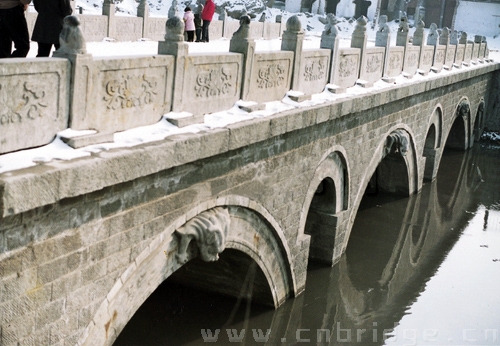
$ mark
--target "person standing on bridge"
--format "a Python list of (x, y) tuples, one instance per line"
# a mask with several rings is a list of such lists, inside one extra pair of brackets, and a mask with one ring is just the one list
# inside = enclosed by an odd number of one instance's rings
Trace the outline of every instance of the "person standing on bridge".
[[(0, 58), (5, 58), (26, 57), (30, 48), (30, 44), (28, 28), (25, 13), (31, 0), (0, 0)], [(12, 45), (13, 41), (15, 49), (12, 53)]]
[(69, 0), (33, 0), (34, 6), (38, 14), (34, 28), (32, 38), (32, 40), (38, 42), (38, 50), (37, 57), (49, 57), (53, 45), (57, 51), (60, 45), (59, 42), (59, 36), (63, 26), (63, 21), (65, 17), (72, 14), (72, 8)]
[(211, 0), (206, 0), (205, 4), (201, 13), (201, 18), (203, 21), (201, 42), (209, 42), (209, 26), (212, 20), (213, 16), (215, 12), (215, 3)]
[(194, 40), (195, 25), (194, 20), (194, 15), (190, 7), (188, 6), (187, 6), (184, 11), (185, 12), (183, 18), (183, 19), (185, 23), (185, 30), (187, 34), (187, 41), (189, 42), (193, 42)]

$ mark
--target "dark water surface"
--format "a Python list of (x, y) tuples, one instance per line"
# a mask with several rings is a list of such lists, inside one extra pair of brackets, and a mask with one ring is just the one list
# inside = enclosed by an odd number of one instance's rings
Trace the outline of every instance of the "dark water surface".
[(334, 267), (310, 265), (305, 292), (275, 310), (249, 304), (243, 300), (218, 296), (176, 285), (167, 279), (151, 296), (137, 312), (116, 341), (115, 345), (314, 345), (500, 345), (500, 147), (477, 143), (474, 148), (466, 152), (444, 152), (437, 179), (432, 183), (426, 183), (420, 193), (409, 198), (398, 199), (388, 196), (366, 196), (358, 212), (346, 252)]

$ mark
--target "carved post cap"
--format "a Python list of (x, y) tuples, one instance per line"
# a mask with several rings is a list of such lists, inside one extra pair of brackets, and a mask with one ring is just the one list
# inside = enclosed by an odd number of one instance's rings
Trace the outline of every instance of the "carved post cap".
[(53, 56), (64, 56), (68, 54), (86, 54), (86, 42), (80, 27), (80, 22), (77, 16), (70, 15), (65, 17), (63, 21), (63, 28), (59, 36), (60, 48), (55, 52), (54, 52)]
[(286, 30), (288, 31), (297, 32), (301, 32), (302, 30), (302, 24), (298, 16), (294, 15), (287, 20), (286, 25)]
[(166, 22), (166, 29), (165, 40), (168, 41), (184, 41), (184, 24), (182, 20), (178, 17), (174, 16), (169, 18)]

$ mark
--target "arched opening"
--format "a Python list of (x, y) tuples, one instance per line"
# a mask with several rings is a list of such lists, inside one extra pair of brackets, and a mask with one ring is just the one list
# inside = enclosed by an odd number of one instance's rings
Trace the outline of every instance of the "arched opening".
[(445, 146), (446, 149), (465, 150), (468, 148), (468, 140), (467, 136), (468, 130), (468, 122), (470, 118), (470, 111), (469, 104), (465, 101), (460, 103), (459, 107), (457, 108), (456, 117), (453, 123), (447, 138)]
[(435, 175), (436, 150), (436, 129), (433, 123), (427, 132), (426, 139), (424, 145), (423, 156), (426, 158), (424, 172), (424, 179), (428, 181), (432, 181), (434, 179)]
[(348, 215), (345, 211), (348, 206), (348, 198), (349, 184), (347, 164), (341, 151), (332, 151), (321, 162), (318, 166), (308, 188), (308, 194), (307, 199), (310, 203), (305, 203), (303, 211), (305, 217), (301, 219), (302, 226), (305, 234), (310, 235), (309, 262), (319, 262), (330, 265), (334, 263), (340, 256), (342, 252), (342, 241), (338, 241), (338, 235), (341, 234), (346, 223), (345, 219)]
[[(221, 253), (218, 262), (204, 262), (196, 258), (190, 261), (164, 281), (141, 306), (127, 324), (115, 342), (115, 346), (144, 345), (176, 345), (187, 344), (191, 342), (202, 343), (209, 332), (214, 338), (217, 328), (223, 334), (217, 336), (227, 341), (226, 330), (221, 328), (244, 322), (248, 318), (273, 310), (272, 296), (264, 274), (257, 264), (247, 255), (238, 250), (226, 249)], [(259, 301), (263, 302), (267, 301), (267, 305), (253, 304)], [(217, 293), (213, 288), (214, 284), (218, 285)], [(242, 328), (238, 328), (238, 335), (241, 335)]]
[[(392, 132), (387, 136), (383, 149), (382, 158), (372, 175), (365, 190), (353, 223), (346, 250), (346, 258), (349, 269), (358, 273), (363, 273), (364, 278), (359, 280), (359, 285), (372, 285), (368, 287), (359, 287), (359, 289), (380, 289), (380, 284), (384, 275), (388, 276), (389, 261), (394, 262), (394, 253), (393, 249), (397, 248), (396, 244), (401, 241), (401, 226), (405, 217), (408, 217), (408, 199), (402, 198), (409, 196), (412, 190), (409, 177), (415, 174), (411, 167), (414, 159), (414, 151), (411, 145), (409, 135), (405, 130), (400, 129)], [(354, 276), (351, 280), (356, 284), (357, 280)]]
[(402, 196), (409, 196), (410, 192), (408, 176), (408, 170), (405, 158), (410, 144), (408, 134), (402, 130), (396, 130), (387, 137), (384, 149), (384, 155), (382, 160), (378, 165), (368, 184), (366, 194), (377, 194), (381, 192)]
[(335, 246), (335, 238), (337, 218), (335, 217), (337, 204), (336, 197), (335, 184), (331, 178), (325, 178), (317, 187), (309, 209), (304, 232), (311, 236), (309, 255), (309, 260), (331, 263), (332, 259), (333, 250)]
[(473, 138), (470, 142), (478, 142), (483, 132), (484, 128), (484, 104), (483, 102), (479, 105), (478, 110), (475, 119), (474, 125)]
[(466, 142), (466, 133), (464, 120), (461, 117), (457, 117), (454, 122), (449, 133), (447, 141), (445, 147), (446, 149), (465, 150), (467, 149)]

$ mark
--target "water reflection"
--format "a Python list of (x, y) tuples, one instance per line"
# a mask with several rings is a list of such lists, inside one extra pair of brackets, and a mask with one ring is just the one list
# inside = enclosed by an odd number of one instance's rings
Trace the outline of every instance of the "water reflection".
[(313, 345), (409, 345), (413, 344), (448, 345), (476, 344), (487, 345), (500, 344), (500, 297), (497, 293), (500, 287), (500, 150), (477, 145), (468, 152), (449, 152), (443, 156), (436, 181), (425, 185), (420, 194), (398, 200), (389, 196), (366, 196), (359, 209), (346, 252), (333, 268), (310, 266), (304, 294), (287, 302), (279, 309), (273, 310), (248, 304), (244, 301), (212, 295), (176, 286), (167, 280), (139, 310), (116, 341), (114, 345), (201, 345), (210, 339), (217, 345), (228, 345), (238, 342), (247, 345)]

